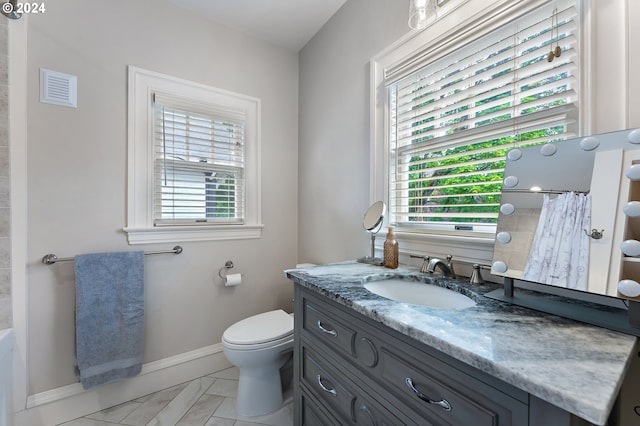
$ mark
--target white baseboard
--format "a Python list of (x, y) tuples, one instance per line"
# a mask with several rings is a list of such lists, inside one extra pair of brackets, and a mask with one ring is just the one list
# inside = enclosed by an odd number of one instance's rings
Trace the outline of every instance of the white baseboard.
[(119, 381), (85, 391), (80, 383), (76, 383), (28, 396), (25, 410), (15, 413), (14, 426), (52, 426), (90, 414), (149, 394), (232, 366), (224, 356), (221, 342), (210, 346), (144, 364), (140, 374), (133, 378)]

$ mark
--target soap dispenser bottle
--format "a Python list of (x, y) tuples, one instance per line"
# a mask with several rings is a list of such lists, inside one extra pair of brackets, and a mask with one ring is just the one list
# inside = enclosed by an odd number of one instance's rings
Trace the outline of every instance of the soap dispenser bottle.
[(398, 243), (395, 239), (395, 236), (393, 232), (393, 228), (389, 227), (385, 242), (384, 241), (383, 249), (384, 267), (394, 269), (398, 268), (398, 258), (399, 256)]

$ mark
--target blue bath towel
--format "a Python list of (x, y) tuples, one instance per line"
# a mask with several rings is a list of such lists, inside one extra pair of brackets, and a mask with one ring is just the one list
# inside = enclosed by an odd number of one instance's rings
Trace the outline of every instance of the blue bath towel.
[(76, 287), (76, 361), (81, 383), (84, 389), (103, 384), (119, 379), (131, 377), (140, 373), (142, 362), (144, 311), (144, 253), (139, 251), (92, 254), (76, 256), (75, 261)]

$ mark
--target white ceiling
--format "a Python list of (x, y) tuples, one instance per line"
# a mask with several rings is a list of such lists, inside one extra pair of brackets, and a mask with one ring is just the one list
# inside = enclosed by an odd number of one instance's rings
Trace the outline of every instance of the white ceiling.
[(212, 20), (277, 45), (297, 52), (312, 38), (329, 19), (347, 0), (169, 0), (175, 4), (196, 12)]

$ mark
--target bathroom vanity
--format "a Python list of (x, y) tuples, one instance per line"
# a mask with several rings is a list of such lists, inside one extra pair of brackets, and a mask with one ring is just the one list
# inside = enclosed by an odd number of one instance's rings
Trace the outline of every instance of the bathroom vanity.
[[(415, 268), (402, 266), (397, 271), (353, 262), (286, 271), (286, 276), (295, 282), (295, 347), (294, 352), (295, 424), (306, 425), (346, 424), (521, 425), (555, 425), (606, 424), (616, 401), (626, 373), (636, 354), (634, 337), (486, 298), (482, 294), (495, 289), (495, 285), (472, 286), (457, 281), (426, 276)], [(461, 309), (438, 309), (392, 301), (365, 290), (364, 283), (389, 277), (420, 281), (431, 280), (433, 285), (449, 287), (474, 299), (476, 306)]]

